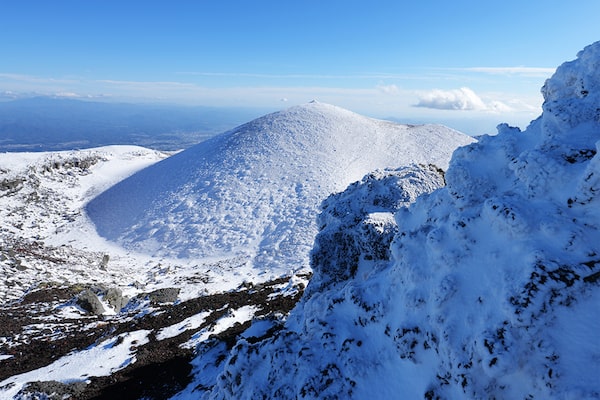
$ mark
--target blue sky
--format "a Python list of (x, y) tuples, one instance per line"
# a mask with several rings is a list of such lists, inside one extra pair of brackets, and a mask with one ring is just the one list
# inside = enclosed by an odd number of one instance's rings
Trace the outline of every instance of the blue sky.
[(600, 13), (599, 0), (491, 1), (358, 1), (350, 0), (258, 1), (137, 1), (25, 0), (3, 1), (0, 16), (0, 92), (45, 94), (126, 101), (158, 101), (195, 105), (244, 106), (278, 109), (316, 99), (376, 117), (393, 117), (410, 122), (441, 122), (472, 134), (493, 133), (496, 123), (505, 122), (523, 127), (541, 112), (540, 88), (558, 65), (574, 58), (583, 47), (600, 39), (595, 19)]

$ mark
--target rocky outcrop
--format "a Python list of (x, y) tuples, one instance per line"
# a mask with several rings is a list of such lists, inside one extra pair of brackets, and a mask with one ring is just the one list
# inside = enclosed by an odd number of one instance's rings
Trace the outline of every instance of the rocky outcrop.
[(314, 248), (311, 253), (311, 264), (315, 273), (305, 294), (305, 298), (316, 292), (324, 290), (333, 283), (355, 278), (362, 264), (365, 269), (376, 268), (377, 263), (390, 261), (390, 245), (398, 229), (393, 214), (401, 208), (410, 205), (419, 195), (430, 192), (444, 186), (443, 171), (433, 165), (425, 166), (413, 165), (399, 168), (375, 171), (364, 177), (361, 181), (351, 184), (344, 192), (332, 195), (322, 203), (322, 210), (317, 219), (320, 231), (315, 240)]

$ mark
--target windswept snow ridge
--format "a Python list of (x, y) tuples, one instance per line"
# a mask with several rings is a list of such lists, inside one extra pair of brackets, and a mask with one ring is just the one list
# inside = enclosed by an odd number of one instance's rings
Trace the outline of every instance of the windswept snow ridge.
[(266, 271), (286, 272), (308, 268), (308, 254), (317, 230), (313, 219), (321, 201), (331, 193), (339, 191), (374, 169), (414, 163), (433, 164), (445, 169), (455, 147), (473, 142), (472, 138), (441, 126), (408, 126), (370, 119), (331, 105), (314, 102), (259, 118), (236, 129), (195, 146), (142, 171), (112, 187), (89, 203), (86, 210), (102, 236), (140, 252), (179, 258), (195, 258), (233, 253), (253, 257), (255, 266)]
[(456, 150), (446, 175), (447, 186), (417, 200), (410, 208), (393, 209), (398, 230), (387, 252), (389, 218), (380, 218), (380, 226), (367, 221), (376, 198), (363, 195), (377, 181), (377, 193), (391, 192), (386, 185), (412, 187), (407, 178), (367, 180), (326, 201), (313, 258), (314, 275), (301, 302), (292, 313), (283, 330), (255, 344), (240, 339), (211, 389), (202, 380), (205, 398), (218, 399), (372, 398), (457, 399), (490, 398), (546, 399), (551, 398), (599, 399), (600, 341), (600, 203), (600, 41), (584, 49), (573, 62), (563, 64), (543, 87), (543, 114), (524, 131), (500, 125), (498, 135)]

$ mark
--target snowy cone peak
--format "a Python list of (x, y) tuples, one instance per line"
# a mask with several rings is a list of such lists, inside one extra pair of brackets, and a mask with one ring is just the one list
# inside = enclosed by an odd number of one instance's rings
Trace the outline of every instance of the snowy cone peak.
[(434, 164), (445, 169), (455, 147), (473, 142), (472, 138), (445, 127), (432, 125), (408, 126), (367, 118), (335, 106), (316, 102), (311, 102), (262, 117), (177, 154), (140, 172), (116, 185), (89, 203), (87, 211), (100, 234), (131, 249), (167, 256), (189, 258), (229, 254), (245, 254), (256, 259), (261, 268), (299, 269), (308, 266), (308, 255), (317, 230), (314, 220), (320, 202), (333, 192), (340, 191), (372, 170), (415, 163)]
[[(447, 186), (417, 199), (409, 208), (389, 209), (395, 216), (398, 231), (391, 240), (386, 221), (367, 231), (364, 224), (374, 226), (360, 205), (377, 197), (364, 197), (365, 185), (378, 188), (376, 192), (385, 193), (387, 183), (410, 189), (414, 184), (407, 173), (396, 174), (391, 182), (387, 178), (367, 179), (324, 203), (323, 219), (331, 222), (321, 226), (313, 259), (315, 274), (304, 297), (278, 333), (255, 344), (240, 340), (212, 387), (203, 386), (206, 399), (379, 398), (464, 399), (483, 398), (600, 398), (598, 375), (600, 368), (600, 285), (600, 158), (598, 154), (600, 93), (600, 42), (579, 53), (577, 60), (562, 65), (544, 87), (544, 113), (523, 132), (502, 124), (497, 135), (456, 150), (446, 175)], [(391, 241), (388, 256), (372, 257), (373, 250)], [(339, 269), (339, 254), (352, 256), (344, 261), (351, 267)], [(354, 225), (348, 221), (365, 221)]]

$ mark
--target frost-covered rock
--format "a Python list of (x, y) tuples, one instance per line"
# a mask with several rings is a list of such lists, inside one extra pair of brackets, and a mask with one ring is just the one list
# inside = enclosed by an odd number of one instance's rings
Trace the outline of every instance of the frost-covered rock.
[(374, 266), (383, 261), (390, 261), (390, 245), (394, 236), (398, 231), (393, 213), (415, 201), (418, 196), (444, 186), (444, 172), (435, 166), (420, 166), (414, 165), (391, 170), (378, 170), (368, 175), (361, 180), (350, 185), (344, 192), (332, 195), (322, 203), (322, 210), (317, 219), (320, 231), (316, 238), (311, 255), (314, 276), (304, 298), (310, 297), (311, 293), (322, 291), (331, 284), (353, 278), (362, 273), (370, 273)]
[(121, 288), (112, 287), (108, 289), (104, 295), (104, 300), (113, 308), (116, 313), (120, 312), (122, 308), (126, 306), (128, 299), (124, 297)]
[[(392, 213), (412, 203), (419, 195), (441, 188), (444, 183), (443, 173), (436, 166), (413, 166), (373, 172), (341, 193), (333, 195), (323, 202), (319, 223), (321, 231), (315, 240), (315, 248), (312, 254), (314, 274), (302, 300), (291, 315), (286, 328), (281, 333), (256, 345), (243, 341), (237, 345), (233, 358), (218, 381), (221, 391), (214, 392), (214, 398), (235, 398), (239, 399), (270, 398), (290, 399), (308, 397), (331, 398), (347, 398), (352, 396), (357, 382), (344, 364), (358, 362), (352, 369), (360, 369), (363, 361), (381, 359), (388, 350), (384, 347), (362, 346), (368, 339), (360, 328), (367, 325), (375, 312), (384, 312), (380, 305), (372, 305), (369, 299), (378, 292), (360, 284), (380, 275), (389, 265), (390, 244), (397, 229)], [(344, 309), (343, 315), (339, 315), (338, 305)]]
[[(384, 259), (368, 269), (364, 250), (340, 262), (342, 254), (351, 254), (335, 247), (331, 252), (315, 249), (315, 275), (303, 299), (279, 334), (255, 344), (239, 341), (208, 397), (217, 399), (234, 398), (389, 398), (462, 399), (485, 398), (600, 398), (598, 374), (600, 367), (600, 229), (600, 157), (597, 153), (600, 140), (600, 41), (584, 49), (575, 61), (563, 64), (544, 86), (544, 113), (524, 131), (502, 125), (496, 137), (484, 137), (477, 143), (456, 150), (446, 175), (447, 186), (421, 198), (408, 208), (401, 208), (394, 213), (398, 231), (391, 245), (391, 261)], [(365, 220), (362, 207), (348, 207), (342, 195), (332, 198), (347, 215), (334, 216), (337, 205), (330, 204), (321, 219), (322, 239), (333, 214), (333, 224)], [(366, 247), (372, 240), (350, 224), (352, 249)], [(368, 181), (353, 188), (355, 195), (368, 189)], [(334, 247), (335, 238), (327, 242), (327, 248)]]

